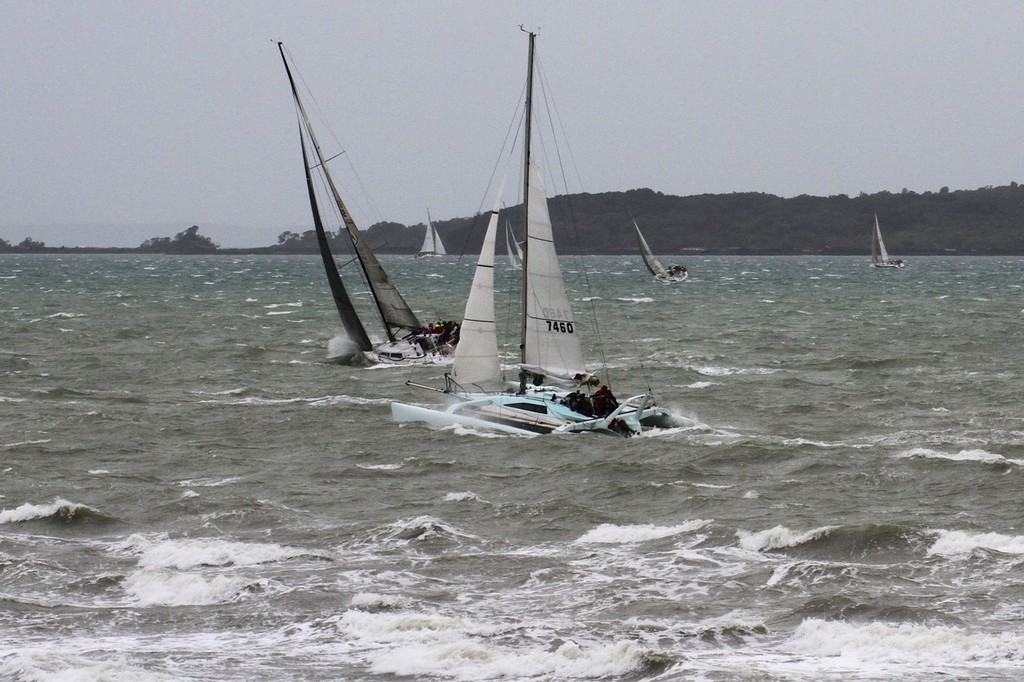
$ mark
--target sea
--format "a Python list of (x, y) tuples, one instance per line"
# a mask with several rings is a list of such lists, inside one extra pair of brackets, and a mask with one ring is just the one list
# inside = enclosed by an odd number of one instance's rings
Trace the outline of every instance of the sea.
[[(445, 366), (361, 366), (337, 361), (346, 342), (317, 256), (0, 255), (0, 679), (12, 681), (489, 680), (1019, 680), (1024, 664), (1024, 257), (911, 257), (903, 270), (871, 269), (867, 257), (685, 255), (689, 281), (664, 286), (648, 275), (637, 256), (562, 258), (584, 348), (594, 370), (621, 399), (651, 389), (675, 425), (628, 439), (591, 434), (520, 437), (391, 421), (391, 400), (441, 406), (445, 396), (407, 383), (440, 386)], [(472, 259), (383, 256), (384, 265), (422, 320), (460, 318), (474, 266)], [(516, 297), (499, 296), (498, 313), (506, 366), (516, 363)], [(518, 275), (498, 260), (497, 289), (514, 289)], [(368, 297), (350, 265), (342, 271), (362, 306)], [(368, 312), (366, 326), (379, 339), (382, 329)]]

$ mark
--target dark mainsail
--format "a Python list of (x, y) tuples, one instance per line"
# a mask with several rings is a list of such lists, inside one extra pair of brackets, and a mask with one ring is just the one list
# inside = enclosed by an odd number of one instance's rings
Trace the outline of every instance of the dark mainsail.
[[(371, 291), (389, 341), (396, 341), (396, 331), (405, 330), (418, 333), (423, 327), (382, 266), (348, 211), (332, 178), (313, 129), (298, 92), (282, 45), (279, 41), (278, 46), (287, 72), (293, 95), (304, 128), (315, 151), (318, 161), (351, 241)], [(337, 303), (339, 298), (335, 283), (344, 290), (341, 279), (333, 260), (321, 224), (317, 229), (318, 239), (331, 287)], [(319, 213), (314, 205), (315, 222), (320, 223)], [(307, 159), (307, 183), (311, 183)], [(313, 185), (309, 184), (311, 200), (313, 196)], [(306, 158), (305, 144), (303, 140), (303, 153)], [(342, 311), (343, 323), (346, 316)], [(349, 299), (346, 292), (344, 298)]]

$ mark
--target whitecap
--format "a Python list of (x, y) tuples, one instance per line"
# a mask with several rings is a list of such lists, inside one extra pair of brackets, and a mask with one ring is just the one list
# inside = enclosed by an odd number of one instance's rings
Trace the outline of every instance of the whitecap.
[(923, 625), (911, 623), (854, 623), (808, 619), (800, 624), (784, 646), (789, 652), (824, 657), (839, 657), (852, 665), (865, 664), (895, 663), (914, 666), (931, 666), (944, 664), (973, 665), (989, 662), (1004, 665), (1012, 661), (1024, 662), (1024, 634), (1016, 632), (972, 632), (959, 627), (939, 625)]
[(998, 454), (981, 449), (962, 450), (956, 453), (943, 452), (926, 448), (918, 447), (902, 452), (897, 456), (912, 459), (918, 458), (923, 459), (942, 459), (954, 461), (970, 461), (988, 464), (1000, 464), (1005, 463), (1019, 465), (1024, 465), (1024, 460), (1010, 459)]
[(753, 533), (739, 529), (736, 534), (739, 538), (741, 548), (753, 551), (763, 551), (797, 546), (804, 543), (819, 538), (838, 526), (825, 526), (802, 532), (795, 532), (783, 526), (779, 525), (772, 528)]
[(409, 598), (399, 595), (383, 595), (375, 593), (361, 593), (353, 595), (351, 599), (351, 606), (358, 609), (367, 610), (395, 609), (408, 607), (412, 602)]
[(483, 502), (484, 500), (476, 494), (469, 491), (463, 492), (450, 492), (446, 494), (444, 500), (448, 502)]
[(241, 480), (241, 478), (236, 476), (237, 477), (230, 477), (218, 480), (208, 479), (185, 480), (178, 483), (178, 486), (183, 487), (219, 487), (235, 483)]
[(40, 440), (35, 440), (15, 442), (7, 444), (3, 447), (9, 448), (20, 447), (20, 446), (42, 444), (51, 442), (52, 439), (38, 439)]
[(136, 551), (140, 552), (138, 563), (139, 567), (174, 568), (181, 570), (202, 566), (238, 566), (255, 565), (282, 561), (301, 556), (316, 555), (306, 549), (283, 546), (275, 543), (249, 543), (228, 541), (216, 539), (189, 539), (167, 540), (153, 544), (139, 536), (134, 536)]
[(124, 588), (129, 595), (133, 596), (138, 604), (145, 606), (168, 606), (209, 605), (233, 601), (246, 586), (248, 582), (244, 577), (219, 575), (208, 577), (196, 574), (174, 572), (163, 569), (147, 568), (129, 575), (124, 582)]
[(110, 656), (102, 661), (64, 651), (27, 647), (23, 649), (11, 648), (0, 662), (0, 680), (23, 680), (57, 682), (85, 682), (89, 681), (120, 682), (175, 682), (181, 679), (180, 674), (168, 675), (153, 670), (152, 665), (143, 667), (130, 664), (128, 654), (109, 651), (102, 652), (91, 646), (88, 653), (93, 656)]
[(964, 531), (936, 530), (932, 532), (938, 536), (935, 542), (928, 550), (928, 555), (938, 555), (949, 556), (968, 555), (978, 549), (996, 551), (1006, 554), (1020, 555), (1024, 553), (1024, 536), (1016, 535), (1006, 535), (998, 533), (972, 533)]
[(526, 649), (514, 649), (496, 644), (496, 635), (506, 632), (513, 626), (481, 624), (461, 618), (411, 612), (395, 613), (373, 613), (349, 610), (337, 625), (349, 637), (376, 645), (369, 649), (371, 672), (419, 678), (440, 676), (464, 680), (497, 679), (568, 679), (575, 678), (598, 679), (617, 679), (629, 676), (642, 669), (650, 652), (634, 642), (586, 643), (563, 641), (555, 649), (537, 646)]
[(673, 526), (658, 526), (651, 524), (619, 525), (609, 524), (603, 524), (589, 531), (574, 542), (578, 544), (627, 544), (644, 542), (695, 531), (707, 525), (709, 521), (697, 519)]
[(71, 502), (62, 498), (56, 498), (51, 504), (36, 504), (26, 503), (14, 509), (8, 509), (0, 510), (0, 524), (21, 522), (52, 517), (57, 515), (72, 516), (80, 509), (92, 510), (89, 506)]

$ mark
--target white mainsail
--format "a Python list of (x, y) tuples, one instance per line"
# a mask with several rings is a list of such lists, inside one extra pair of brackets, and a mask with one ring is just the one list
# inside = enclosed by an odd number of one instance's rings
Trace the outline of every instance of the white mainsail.
[(568, 380), (586, 372), (575, 323), (555, 249), (545, 190), (538, 167), (531, 160), (528, 171), (527, 242), (524, 279), (525, 295), (525, 330), (522, 367), (533, 373)]
[(889, 257), (881, 235), (877, 215), (876, 213), (875, 218), (875, 236), (877, 241), (880, 257), (882, 263), (889, 263)]
[(652, 275), (656, 276), (669, 277), (668, 271), (658, 259), (652, 255), (652, 252), (637, 224), (635, 219), (633, 219), (636, 234), (643, 261)]

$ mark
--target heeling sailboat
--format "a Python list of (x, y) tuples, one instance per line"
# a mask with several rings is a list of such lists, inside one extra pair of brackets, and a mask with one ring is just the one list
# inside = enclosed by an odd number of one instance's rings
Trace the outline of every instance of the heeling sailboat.
[[(279, 41), (278, 46), (286, 70), (299, 119), (299, 130), (308, 194), (320, 251), (331, 291), (347, 334), (364, 357), (374, 362), (438, 362), (444, 360), (453, 348), (446, 343), (440, 343), (439, 335), (427, 333), (382, 266), (349, 212), (336, 186), (297, 88), (283, 45)], [(371, 341), (344, 285), (331, 250), (313, 178), (314, 169), (318, 172), (328, 189), (350, 239), (368, 285), (387, 338), (385, 342), (375, 344)], [(314, 149), (315, 163), (311, 164), (306, 141)]]
[(877, 214), (874, 215), (875, 222), (872, 234), (871, 255), (871, 263), (872, 267), (885, 268), (903, 268), (907, 264), (901, 259), (890, 259), (881, 235)]
[(686, 267), (678, 264), (667, 268), (654, 256), (635, 219), (632, 219), (635, 229), (639, 249), (644, 263), (651, 274), (659, 281), (667, 284), (675, 282), (684, 281), (688, 278), (688, 273)]
[[(444, 409), (392, 402), (392, 417), (397, 421), (419, 421), (438, 426), (457, 425), (523, 435), (534, 435), (558, 432), (599, 432), (629, 437), (651, 427), (671, 425), (670, 413), (655, 405), (651, 392), (639, 394), (619, 404), (605, 385), (595, 391), (599, 381), (586, 369), (578, 334), (579, 330), (571, 308), (555, 249), (544, 184), (530, 149), (534, 61), (536, 33), (529, 33), (529, 55), (524, 124), (524, 206), (526, 243), (523, 253), (520, 362), (518, 388), (508, 390), (482, 391), (483, 385), (501, 380), (494, 317), (494, 245), (500, 197), (491, 213), (467, 306), (459, 344), (443, 390), (409, 383), (448, 394), (455, 401)], [(544, 384), (549, 378), (567, 383), (572, 389)]]
[(510, 268), (514, 270), (518, 270), (522, 269), (523, 253), (520, 243), (516, 239), (513, 231), (510, 222), (506, 220), (506, 251), (509, 261)]
[(428, 218), (426, 232), (423, 243), (420, 250), (415, 257), (419, 259), (435, 257), (441, 257), (447, 255), (439, 234), (433, 224), (428, 210)]

